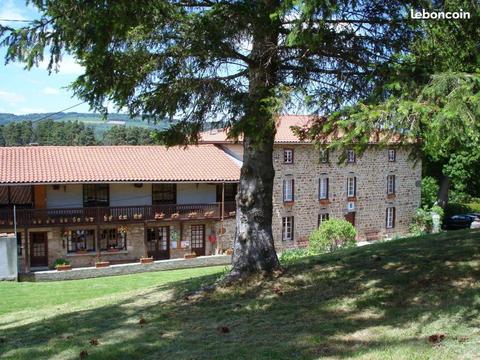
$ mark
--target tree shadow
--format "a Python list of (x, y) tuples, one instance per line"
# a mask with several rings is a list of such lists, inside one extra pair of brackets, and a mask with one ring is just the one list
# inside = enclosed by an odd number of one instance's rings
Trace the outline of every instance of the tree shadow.
[[(215, 275), (189, 279), (148, 289), (137, 296), (90, 309), (55, 315), (2, 331), (0, 346), (0, 357), (20, 359), (77, 358), (82, 350), (88, 351), (88, 359), (164, 359), (296, 359), (313, 359), (321, 357), (345, 358), (367, 351), (404, 347), (423, 349), (431, 346), (423, 333), (424, 327), (440, 318), (452, 318), (468, 327), (479, 327), (480, 233), (462, 231), (411, 240), (403, 240), (343, 251), (334, 254), (308, 258), (291, 265), (283, 277), (267, 282), (258, 281), (197, 296), (191, 296), (192, 291), (215, 280)], [(398, 336), (385, 337), (368, 331), (374, 328), (389, 328), (399, 332)], [(97, 338), (99, 345), (91, 345), (89, 341)], [(413, 326), (419, 327), (409, 332), (401, 332)]]

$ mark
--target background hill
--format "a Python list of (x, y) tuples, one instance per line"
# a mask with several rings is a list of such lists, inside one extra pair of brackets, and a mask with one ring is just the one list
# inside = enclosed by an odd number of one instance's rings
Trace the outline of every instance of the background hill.
[(89, 113), (67, 112), (49, 115), (49, 113), (35, 113), (22, 115), (18, 115), (6, 113), (0, 113), (0, 125), (5, 125), (12, 122), (27, 121), (31, 121), (35, 122), (39, 119), (45, 118), (54, 120), (56, 122), (78, 121), (83, 123), (86, 125), (93, 127), (96, 136), (102, 137), (105, 132), (116, 125), (131, 127), (138, 127), (156, 129), (162, 129), (169, 125), (165, 122), (161, 122), (156, 124), (141, 120), (141, 118), (133, 119), (125, 114), (109, 114), (107, 120), (103, 119), (102, 115)]

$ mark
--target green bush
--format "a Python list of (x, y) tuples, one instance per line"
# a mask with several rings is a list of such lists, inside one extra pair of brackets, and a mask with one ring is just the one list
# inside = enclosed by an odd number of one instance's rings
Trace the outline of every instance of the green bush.
[(57, 266), (66, 265), (70, 265), (70, 262), (67, 260), (62, 258), (58, 258), (54, 261), (53, 266), (53, 268), (56, 268)]
[(437, 200), (439, 190), (439, 186), (438, 182), (435, 178), (426, 176), (422, 179), (421, 186), (421, 203), (422, 207), (429, 207), (429, 208), (433, 206)]
[(356, 233), (355, 229), (351, 223), (345, 220), (335, 219), (331, 219), (321, 223), (320, 227), (311, 233), (309, 239), (309, 249), (315, 253), (331, 252), (341, 248), (356, 246), (355, 236), (356, 238)]
[(289, 263), (301, 258), (312, 255), (315, 255), (307, 248), (298, 248), (294, 249), (290, 249), (286, 250), (281, 254), (280, 258), (280, 262), (283, 263)]

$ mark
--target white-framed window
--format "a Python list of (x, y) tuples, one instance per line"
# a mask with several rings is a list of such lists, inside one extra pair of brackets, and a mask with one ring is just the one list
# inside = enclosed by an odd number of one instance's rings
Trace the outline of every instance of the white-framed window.
[(287, 164), (293, 164), (294, 158), (294, 150), (292, 149), (284, 149), (284, 163)]
[(285, 241), (293, 241), (294, 237), (294, 219), (293, 215), (288, 217), (283, 217), (282, 220), (282, 240)]
[(391, 229), (395, 227), (395, 207), (387, 207), (386, 212), (386, 227), (387, 229)]
[(293, 177), (288, 177), (283, 180), (283, 201), (286, 202), (290, 202), (294, 201), (294, 181)]
[(329, 153), (328, 149), (322, 148), (319, 152), (319, 162), (322, 163), (328, 163), (329, 159)]
[(319, 198), (320, 200), (324, 200), (329, 198), (329, 178), (325, 177), (321, 177), (320, 179), (319, 177)]
[(318, 227), (320, 227), (323, 222), (329, 220), (329, 213), (320, 213), (318, 216)]
[(388, 149), (388, 161), (391, 162), (395, 162), (396, 160), (396, 150), (394, 149)]
[(347, 197), (355, 197), (356, 195), (356, 177), (348, 177), (347, 180)]
[(387, 178), (387, 195), (390, 195), (395, 194), (395, 182), (396, 178), (395, 175), (388, 175)]
[(355, 163), (356, 159), (355, 151), (353, 149), (349, 149), (348, 151), (347, 149), (347, 163)]

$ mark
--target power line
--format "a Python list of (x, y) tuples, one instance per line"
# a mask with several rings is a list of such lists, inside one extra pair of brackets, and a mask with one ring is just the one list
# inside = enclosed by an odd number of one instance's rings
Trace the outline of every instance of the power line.
[(0, 18), (0, 21), (7, 22), (18, 22), (27, 23), (31, 23), (35, 20), (30, 20), (14, 19), (6, 19)]
[(46, 119), (50, 117), (61, 113), (65, 111), (69, 110), (85, 103), (87, 102), (85, 101), (83, 101), (67, 108), (61, 110), (54, 113), (49, 113), (49, 114), (42, 117), (38, 119), (32, 121), (32, 123), (35, 122), (41, 121)]

